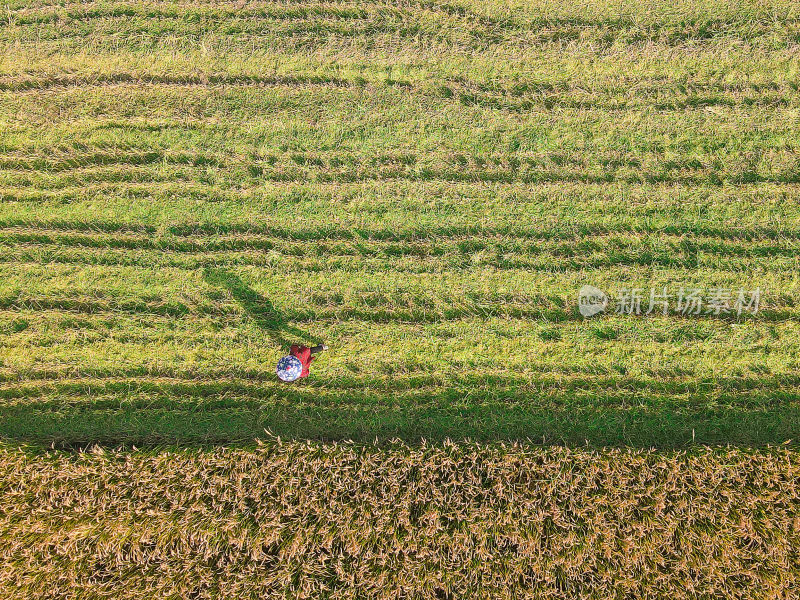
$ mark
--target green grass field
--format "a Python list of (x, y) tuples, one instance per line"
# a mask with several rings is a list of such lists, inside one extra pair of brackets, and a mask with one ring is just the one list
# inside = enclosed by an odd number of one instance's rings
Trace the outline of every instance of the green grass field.
[[(46, 444), (246, 442), (269, 432), (285, 438), (350, 439), (526, 439), (542, 442), (676, 446), (697, 442), (761, 445), (794, 439), (800, 425), (800, 16), (796, 2), (737, 3), (713, 1), (552, 3), (536, 2), (240, 2), (96, 2), (86, 3), (10, 2), (0, 25), (0, 367), (3, 438)], [(764, 290), (762, 311), (748, 318), (603, 316), (585, 321), (577, 311), (577, 289), (586, 282), (604, 289), (690, 285)], [(290, 342), (328, 342), (308, 381), (279, 385), (272, 369)]]

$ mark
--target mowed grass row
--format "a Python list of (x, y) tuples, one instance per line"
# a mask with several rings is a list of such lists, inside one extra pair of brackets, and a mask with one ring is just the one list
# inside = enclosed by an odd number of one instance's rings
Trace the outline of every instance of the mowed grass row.
[[(397, 321), (403, 321), (402, 315), (420, 311), (420, 319), (409, 316), (406, 321), (445, 320), (486, 311), (486, 315), (538, 316), (556, 321), (579, 320), (576, 304), (577, 290), (589, 280), (616, 296), (623, 288), (668, 287), (673, 296), (678, 294), (679, 287), (692, 287), (754, 290), (761, 284), (764, 294), (759, 310), (763, 320), (782, 322), (796, 318), (795, 294), (797, 283), (793, 273), (777, 274), (765, 271), (757, 281), (752, 274), (712, 269), (696, 269), (693, 280), (683, 283), (684, 269), (633, 269), (628, 265), (609, 267), (599, 274), (579, 270), (562, 273), (537, 272), (525, 269), (502, 269), (481, 265), (448, 272), (395, 273), (368, 269), (293, 269), (291, 265), (244, 267), (237, 270), (209, 269), (194, 272), (181, 269), (150, 269), (97, 265), (30, 264), (0, 266), (5, 275), (2, 304), (5, 308), (52, 305), (80, 313), (111, 311), (179, 317), (197, 315), (220, 316), (258, 312), (284, 315), (287, 321), (313, 322), (364, 309), (363, 320), (381, 322), (382, 317), (369, 318), (369, 309), (397, 312)], [(453, 290), (459, 290), (459, 295), (453, 298)]]
[[(445, 227), (440, 233), (420, 231), (364, 230), (351, 235), (328, 234), (324, 225), (316, 230), (295, 232), (277, 229), (271, 234), (238, 234), (176, 235), (165, 231), (155, 234), (139, 232), (102, 233), (59, 228), (15, 227), (0, 230), (0, 263), (52, 263), (139, 267), (146, 270), (156, 267), (195, 270), (202, 268), (260, 266), (281, 271), (344, 272), (372, 271), (385, 272), (439, 273), (454, 269), (473, 270), (480, 267), (511, 271), (523, 269), (552, 274), (584, 269), (620, 266), (672, 269), (683, 267), (734, 272), (756, 269), (775, 278), (798, 266), (799, 239), (779, 230), (724, 230), (715, 235), (698, 235), (688, 238), (686, 233), (610, 233), (599, 226), (592, 235), (547, 230), (544, 240), (537, 230), (504, 233), (468, 227)], [(778, 303), (791, 302), (794, 285), (790, 279), (773, 291)]]
[(202, 451), (169, 448), (149, 451), (40, 452), (5, 446), (0, 449), (0, 552), (3, 561), (0, 588), (6, 598), (73, 598), (77, 589), (86, 597), (258, 597), (290, 595), (295, 598), (520, 598), (726, 597), (742, 599), (792, 597), (799, 576), (796, 550), (800, 541), (800, 474), (796, 452), (786, 449), (750, 450), (694, 448), (688, 452), (576, 449), (464, 444), (364, 446), (272, 441), (250, 450), (217, 449)]
[(81, 42), (97, 47), (116, 47), (121, 43), (135, 48), (150, 47), (165, 39), (181, 44), (212, 36), (233, 47), (257, 46), (304, 49), (346, 43), (370, 47), (406, 41), (410, 47), (437, 45), (454, 50), (479, 49), (486, 50), (498, 47), (527, 48), (535, 45), (580, 43), (605, 49), (619, 45), (655, 43), (671, 46), (733, 39), (774, 48), (787, 48), (798, 41), (797, 10), (790, 1), (750, 6), (720, 2), (684, 3), (679, 7), (666, 7), (654, 2), (625, 2), (609, 7), (600, 2), (588, 2), (581, 14), (552, 2), (515, 3), (491, 2), (482, 5), (425, 1), (387, 4), (378, 2), (353, 3), (349, 2), (249, 2), (241, 6), (207, 3), (203, 5), (168, 2), (104, 2), (9, 6), (2, 41), (77, 49)]
[[(433, 383), (458, 382), (465, 372), (505, 374), (516, 377), (533, 376), (560, 386), (567, 377), (589, 375), (630, 375), (678, 380), (691, 383), (769, 375), (786, 377), (787, 386), (796, 379), (789, 374), (796, 365), (796, 323), (705, 318), (634, 317), (609, 317), (587, 326), (576, 320), (552, 321), (479, 315), (445, 319), (375, 321), (368, 319), (325, 319), (310, 331), (310, 323), (284, 324), (278, 311), (260, 313), (251, 305), (252, 314), (241, 317), (235, 313), (179, 319), (154, 314), (126, 314), (121, 310), (84, 314), (62, 310), (5, 310), (2, 314), (3, 331), (7, 338), (3, 381), (20, 384), (27, 376), (52, 378), (71, 375), (145, 375), (149, 373), (193, 377), (227, 375), (263, 381), (271, 378), (273, 365), (281, 350), (272, 343), (294, 335), (310, 340), (325, 336), (336, 341), (343, 350), (319, 363), (316, 370), (329, 377), (314, 378), (308, 385), (335, 388), (342, 378), (375, 379), (383, 388), (391, 375), (413, 380), (415, 376)], [(410, 350), (423, 339), (431, 345), (416, 352)], [(446, 370), (431, 355), (454, 366)], [(85, 355), (76, 354), (76, 346), (86, 345)], [(404, 352), (394, 355), (385, 352), (386, 346)], [(149, 354), (148, 348), (160, 348), (159, 353)], [(766, 350), (771, 354), (767, 359), (759, 353)], [(573, 361), (562, 362), (565, 354)]]
[(733, 186), (622, 183), (584, 184), (572, 182), (544, 183), (533, 186), (521, 183), (406, 181), (338, 183), (269, 182), (241, 188), (178, 182), (156, 184), (104, 183), (70, 187), (44, 192), (26, 187), (0, 204), (0, 228), (7, 233), (26, 231), (32, 234), (98, 234), (147, 236), (153, 244), (165, 243), (197, 248), (225, 237), (239, 236), (244, 243), (256, 237), (299, 242), (432, 242), (471, 237), (477, 241), (502, 241), (503, 237), (533, 242), (580, 240), (589, 243), (596, 237), (616, 235), (683, 236), (687, 243), (694, 237), (734, 241), (791, 241), (800, 237), (800, 185), (768, 184)]
[[(153, 107), (147, 101), (163, 93), (135, 91), (136, 99), (114, 89), (91, 92), (88, 99), (63, 91), (61, 108), (44, 96), (39, 102), (51, 115), (32, 115), (30, 98), (8, 93), (6, 110), (20, 123), (7, 129), (0, 159), (0, 193), (5, 201), (70, 200), (78, 189), (118, 184), (136, 188), (183, 183), (195, 194), (213, 198), (235, 191), (246, 193), (271, 184), (292, 183), (340, 184), (381, 182), (490, 183), (514, 185), (627, 183), (633, 186), (657, 183), (707, 187), (763, 183), (798, 184), (800, 175), (797, 133), (800, 123), (796, 107), (749, 107), (741, 109), (660, 111), (631, 109), (622, 116), (603, 108), (546, 110), (520, 115), (492, 108), (430, 102), (413, 95), (399, 98), (390, 90), (383, 94), (339, 92), (317, 94), (295, 90), (273, 94), (202, 91), (195, 111), (179, 91), (171, 91)], [(121, 119), (97, 122), (96, 118), (119, 109)], [(353, 104), (362, 105), (360, 117), (350, 118)], [(147, 119), (159, 119), (152, 127), (135, 125)], [(259, 100), (268, 97), (283, 105), (277, 108)], [(310, 121), (296, 119), (296, 114), (312, 114)], [(72, 118), (73, 107), (85, 113)], [(192, 122), (212, 123), (197, 129)]]

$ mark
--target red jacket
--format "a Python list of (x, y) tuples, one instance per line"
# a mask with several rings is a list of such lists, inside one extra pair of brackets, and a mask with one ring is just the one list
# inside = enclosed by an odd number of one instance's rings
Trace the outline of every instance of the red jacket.
[(300, 346), (295, 344), (291, 346), (290, 353), (293, 356), (299, 359), (302, 364), (302, 370), (299, 378), (308, 377), (309, 373), (309, 365), (315, 358), (311, 353), (310, 347)]

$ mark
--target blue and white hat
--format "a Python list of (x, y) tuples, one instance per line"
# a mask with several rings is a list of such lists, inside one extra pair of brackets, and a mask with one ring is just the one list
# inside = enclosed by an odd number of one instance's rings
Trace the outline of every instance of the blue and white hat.
[(277, 367), (277, 375), (279, 379), (285, 382), (290, 382), (294, 381), (300, 377), (302, 370), (302, 363), (298, 358), (292, 355), (281, 358), (278, 362)]

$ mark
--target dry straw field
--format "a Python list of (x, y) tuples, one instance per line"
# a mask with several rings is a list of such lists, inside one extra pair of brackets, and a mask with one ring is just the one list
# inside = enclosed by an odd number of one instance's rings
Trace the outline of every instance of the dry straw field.
[[(798, 440), (800, 404), (800, 8), (795, 0), (565, 0), (202, 0), (128, 1), (2, 0), (0, 15), (0, 596), (20, 598), (416, 597), (791, 598), (798, 593)], [(579, 315), (576, 292), (586, 283), (604, 290), (694, 287), (764, 290), (758, 315)], [(273, 367), (292, 341), (330, 345), (301, 384), (279, 385)]]
[(421, 598), (794, 598), (800, 584), (800, 464), (792, 451), (693, 450), (687, 453), (623, 450), (530, 449), (468, 444), (410, 447), (398, 444), (380, 447), (292, 442), (265, 445), (249, 450), (98, 451), (81, 454), (25, 455), (11, 448), (0, 452), (0, 553), (6, 559), (0, 582), (5, 597), (24, 598)]

